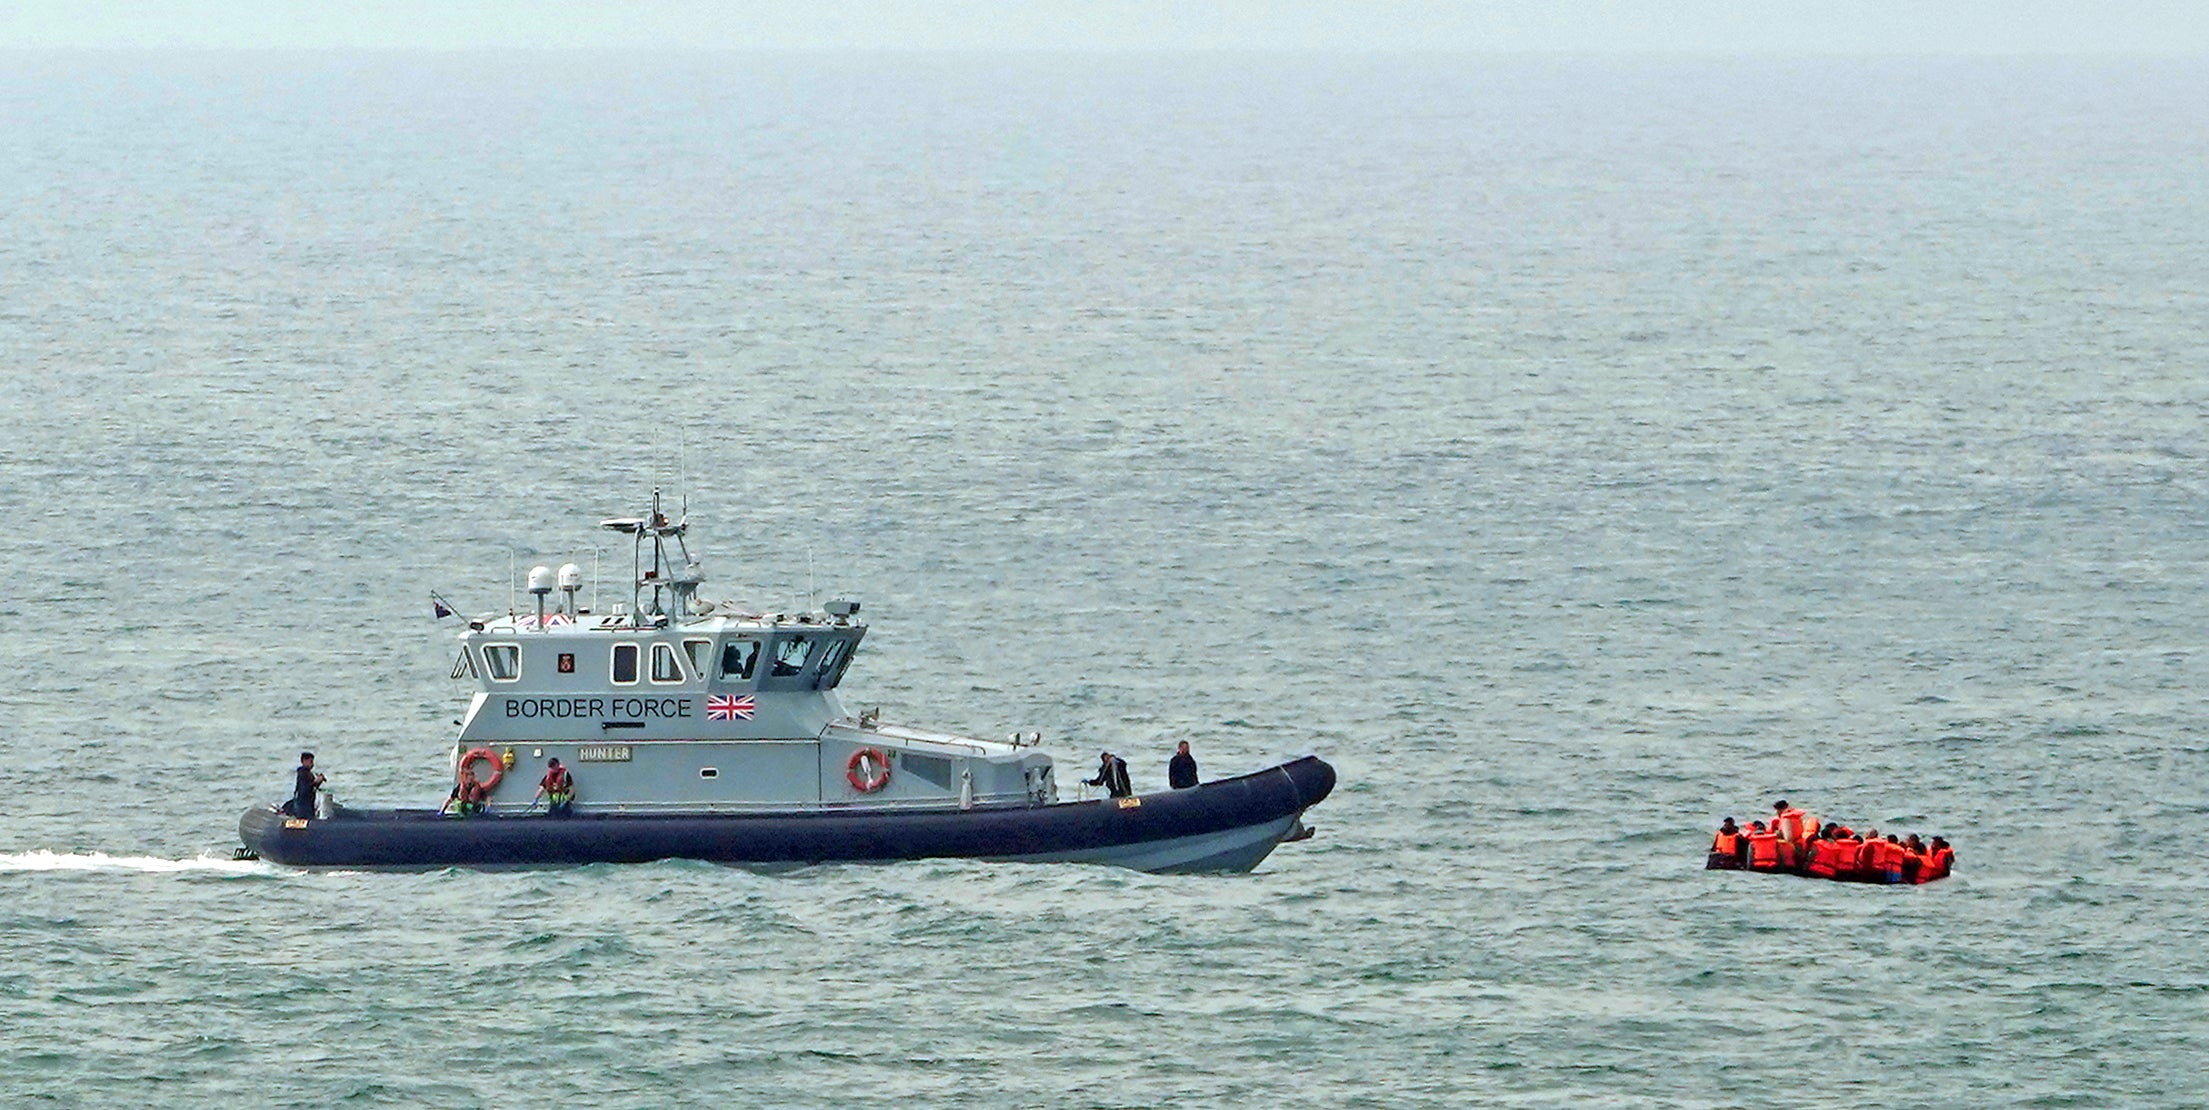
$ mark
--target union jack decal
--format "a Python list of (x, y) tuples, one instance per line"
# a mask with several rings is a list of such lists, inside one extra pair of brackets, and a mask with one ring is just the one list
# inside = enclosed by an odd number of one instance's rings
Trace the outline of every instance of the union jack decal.
[(749, 720), (753, 718), (756, 708), (754, 699), (748, 695), (738, 697), (714, 695), (706, 699), (707, 720), (714, 721)]

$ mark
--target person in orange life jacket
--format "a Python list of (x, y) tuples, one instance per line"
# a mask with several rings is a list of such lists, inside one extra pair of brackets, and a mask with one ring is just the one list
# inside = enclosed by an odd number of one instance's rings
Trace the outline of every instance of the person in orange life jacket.
[(459, 816), (466, 817), (484, 813), (489, 791), (476, 779), (471, 762), (462, 766), (459, 778), (449, 796), (438, 812), (441, 817), (450, 809), (457, 807), (456, 811)]
[(555, 758), (548, 760), (547, 769), (530, 804), (534, 806), (538, 797), (546, 797), (548, 804), (548, 814), (557, 817), (570, 816), (574, 790), (573, 775)]
[(1856, 844), (1844, 837), (1844, 828), (1836, 823), (1826, 826), (1826, 838), (1821, 845), (1820, 854), (1829, 861), (1830, 874), (1824, 877), (1837, 881), (1842, 880), (1854, 865), (1857, 849)]
[(1831, 877), (1837, 881), (1853, 881), (1859, 877), (1862, 842), (1855, 837), (1853, 831), (1844, 826), (1835, 826), (1835, 838), (1831, 842), (1834, 861), (1834, 872)]
[(1747, 844), (1748, 864), (1750, 870), (1771, 872), (1780, 870), (1779, 837), (1761, 821), (1755, 821), (1744, 838)]
[(1706, 869), (1742, 869), (1745, 864), (1747, 841), (1732, 817), (1726, 817), (1714, 838), (1706, 863)]
[(1925, 865), (1919, 872), (1919, 882), (1928, 882), (1947, 877), (1951, 871), (1954, 855), (1953, 851), (1944, 838), (1936, 836), (1931, 839)]
[(1802, 857), (1803, 861), (1802, 873), (1810, 877), (1831, 877), (1831, 853), (1830, 844), (1822, 830), (1813, 830), (1803, 847)]
[(1775, 816), (1772, 827), (1784, 843), (1781, 856), (1783, 868), (1799, 870), (1806, 861), (1804, 857), (1806, 815), (1802, 810), (1791, 807), (1785, 799), (1774, 803)]
[(1918, 835), (1913, 833), (1906, 837), (1903, 843), (1904, 855), (1902, 867), (1904, 884), (1917, 883), (1925, 862), (1925, 848)]
[(1877, 845), (1881, 843), (1880, 834), (1875, 830), (1868, 830), (1863, 839), (1858, 855), (1855, 878), (1859, 881), (1881, 881), (1877, 865), (1878, 853)]
[(1871, 846), (1875, 852), (1873, 859), (1875, 870), (1874, 881), (1891, 884), (1898, 884), (1902, 882), (1903, 849), (1897, 836), (1891, 834)]
[(295, 792), (293, 798), (281, 807), (281, 811), (294, 818), (310, 819), (315, 817), (317, 791), (326, 781), (326, 777), (315, 771), (315, 757), (312, 752), (304, 751), (300, 753), (300, 764), (295, 773)]

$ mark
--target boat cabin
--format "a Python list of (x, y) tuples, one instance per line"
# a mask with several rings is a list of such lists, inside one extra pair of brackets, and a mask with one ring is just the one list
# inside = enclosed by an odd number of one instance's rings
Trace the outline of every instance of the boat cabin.
[[(637, 536), (636, 590), (631, 602), (603, 615), (577, 605), (580, 569), (533, 567), (528, 579), (536, 610), (473, 618), (461, 634), (452, 676), (475, 687), (453, 749), (454, 762), (487, 777), (486, 761), (498, 764), (490, 802), (493, 813), (526, 807), (549, 759), (558, 758), (577, 778), (575, 809), (632, 811), (833, 806), (962, 806), (1048, 803), (1056, 797), (1049, 758), (1031, 747), (893, 726), (847, 712), (837, 693), (866, 632), (857, 601), (835, 600), (815, 612), (761, 613), (698, 599), (703, 570), (682, 544), (688, 521), (671, 522), (660, 513), (656, 494), (652, 515), (603, 521), (605, 527)], [(550, 602), (555, 579), (565, 597)]]

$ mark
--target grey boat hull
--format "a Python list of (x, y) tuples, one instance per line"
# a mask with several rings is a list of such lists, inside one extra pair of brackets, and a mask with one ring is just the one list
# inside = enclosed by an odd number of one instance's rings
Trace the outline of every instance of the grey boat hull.
[(1260, 771), (1188, 789), (1117, 799), (999, 808), (906, 810), (848, 808), (791, 813), (693, 814), (584, 813), (569, 817), (520, 816), (439, 817), (433, 810), (336, 810), (328, 819), (292, 820), (272, 806), (251, 808), (240, 819), (240, 838), (247, 849), (265, 860), (298, 867), (385, 869), (540, 866), (638, 862), (677, 858), (760, 866), (950, 858), (1027, 862), (1096, 862), (1155, 872), (1245, 872), (1257, 866), (1278, 844), (1303, 832), (1301, 813), (1327, 796), (1335, 782), (1334, 768), (1314, 755)]

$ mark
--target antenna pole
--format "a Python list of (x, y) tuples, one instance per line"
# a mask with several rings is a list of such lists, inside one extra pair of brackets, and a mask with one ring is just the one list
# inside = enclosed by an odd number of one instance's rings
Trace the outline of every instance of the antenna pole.
[(514, 548), (509, 546), (509, 615), (511, 619), (516, 614), (515, 587), (516, 552)]

